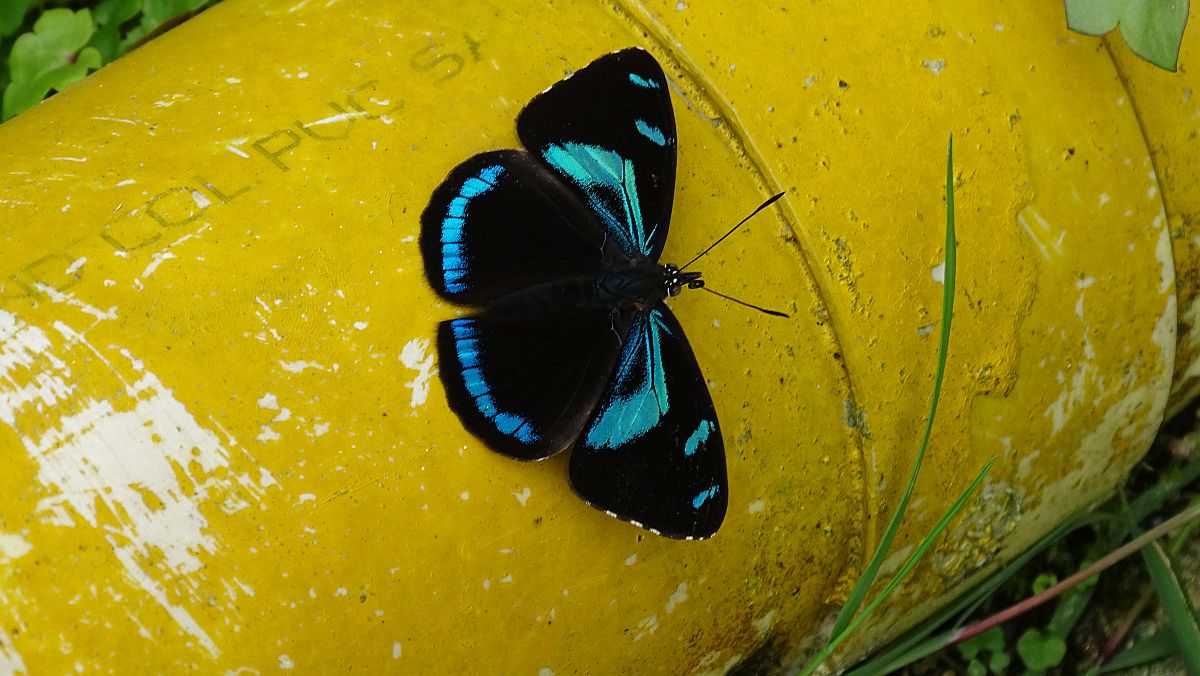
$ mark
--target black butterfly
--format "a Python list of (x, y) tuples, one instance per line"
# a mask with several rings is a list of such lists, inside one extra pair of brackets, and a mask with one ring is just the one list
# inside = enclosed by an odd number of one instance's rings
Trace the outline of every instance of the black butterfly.
[(422, 215), (420, 245), (428, 278), (436, 293), (450, 302), (483, 308), (478, 315), (444, 322), (437, 328), (440, 371), (450, 405), (466, 428), (499, 453), (521, 460), (543, 459), (573, 446), (568, 471), (573, 490), (590, 505), (657, 533), (674, 538), (708, 538), (719, 529), (727, 509), (728, 491), (722, 434), (706, 383), (679, 323), (662, 300), (686, 287), (701, 287), (700, 274), (657, 263), (668, 234), (676, 169), (675, 123), (666, 78), (656, 60), (642, 49), (626, 49), (600, 58), (532, 99), (517, 117), (517, 133), (527, 150), (499, 150), (475, 155), (453, 169), (435, 192)]

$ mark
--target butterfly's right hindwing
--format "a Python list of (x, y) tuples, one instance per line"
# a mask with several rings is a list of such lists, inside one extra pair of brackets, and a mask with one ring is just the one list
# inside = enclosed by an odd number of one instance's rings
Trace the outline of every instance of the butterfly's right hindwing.
[(506, 150), (477, 154), (455, 168), (433, 194), (421, 218), (420, 246), (428, 280), (438, 294), (453, 303), (480, 306), (521, 288), (583, 274), (594, 274), (605, 267), (606, 235), (597, 221), (550, 171), (526, 152)]
[(609, 384), (571, 453), (570, 483), (578, 495), (594, 506), (672, 538), (710, 538), (720, 526), (727, 510), (728, 488), (723, 439), (707, 384), (678, 322), (668, 308), (660, 306), (639, 314), (628, 332)]

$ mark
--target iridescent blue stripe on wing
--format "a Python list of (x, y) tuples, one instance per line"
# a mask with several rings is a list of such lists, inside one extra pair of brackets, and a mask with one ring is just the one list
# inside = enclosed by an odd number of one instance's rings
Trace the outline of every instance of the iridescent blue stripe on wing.
[(499, 410), (491, 393), (492, 388), (486, 379), (481, 366), (479, 341), (472, 320), (468, 319), (451, 320), (451, 330), (454, 341), (454, 349), (461, 368), (461, 375), (466, 391), (473, 399), (477, 409), (483, 417), (493, 422), (499, 431), (526, 443), (532, 443), (539, 437), (530, 420), (514, 413)]
[(627, 341), (610, 387), (614, 393), (621, 393), (604, 402), (587, 433), (585, 441), (588, 446), (596, 449), (615, 448), (626, 444), (654, 428), (668, 412), (670, 406), (661, 351), (661, 333), (668, 331), (657, 310), (652, 310), (636, 322)]
[(661, 130), (649, 124), (643, 120), (639, 119), (635, 121), (635, 127), (640, 134), (659, 146), (666, 146), (667, 140)]
[(641, 206), (637, 190), (636, 174), (633, 162), (614, 151), (600, 146), (569, 142), (561, 144), (550, 144), (541, 150), (543, 158), (582, 190), (592, 212), (599, 216), (609, 232), (627, 254), (649, 256), (652, 240), (647, 234), (643, 222)]
[(700, 509), (706, 501), (712, 498), (720, 491), (720, 486), (714, 485), (707, 489), (702, 491), (693, 499), (692, 503), (693, 509)]
[(684, 449), (684, 455), (689, 457), (695, 454), (702, 444), (704, 444), (708, 439), (715, 426), (713, 422), (706, 420), (702, 420), (694, 431), (685, 442)]
[(477, 175), (466, 179), (459, 188), (458, 195), (451, 200), (447, 206), (441, 229), (443, 281), (447, 290), (452, 293), (465, 291), (468, 287), (464, 282), (468, 271), (467, 256), (463, 236), (463, 232), (468, 214), (471, 200), (490, 191), (504, 171), (504, 167), (497, 165), (482, 168)]
[(629, 78), (630, 82), (639, 87), (650, 89), (658, 89), (660, 86), (658, 82), (646, 79), (635, 73), (630, 73)]

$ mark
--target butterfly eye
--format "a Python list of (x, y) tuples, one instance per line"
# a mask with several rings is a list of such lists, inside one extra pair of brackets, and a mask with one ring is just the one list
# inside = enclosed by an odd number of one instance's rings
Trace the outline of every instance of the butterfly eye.
[(703, 280), (696, 279), (691, 281), (687, 285), (689, 289), (698, 289), (704, 287), (705, 284)]

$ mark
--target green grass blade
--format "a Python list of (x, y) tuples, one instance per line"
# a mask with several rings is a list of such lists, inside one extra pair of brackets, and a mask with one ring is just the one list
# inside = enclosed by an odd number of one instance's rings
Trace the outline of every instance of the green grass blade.
[[(1092, 512), (1080, 515), (1058, 526), (1028, 550), (968, 592), (946, 606), (912, 630), (895, 645), (859, 665), (849, 676), (869, 676), (892, 673), (951, 644), (957, 626), (1000, 587), (1018, 573), (1033, 559), (1062, 538), (1078, 530), (1108, 521), (1112, 517)], [(958, 616), (958, 621), (951, 625), (951, 629), (930, 638), (936, 629), (952, 621)]]
[[(1080, 514), (1059, 525), (1025, 552), (995, 573), (915, 627), (888, 649), (878, 653), (849, 672), (850, 676), (869, 676), (892, 673), (938, 651), (951, 644), (956, 628), (982, 604), (1035, 558), (1057, 542), (1083, 528), (1106, 525), (1110, 538), (1124, 539), (1127, 528), (1127, 522), (1106, 512), (1096, 511)], [(1169, 498), (1200, 477), (1200, 462), (1191, 462), (1157, 479), (1155, 484), (1128, 504), (1134, 520), (1140, 521), (1150, 514), (1159, 511)], [(942, 626), (948, 628), (935, 634)]]
[[(1140, 550), (1144, 562), (1152, 580), (1169, 628), (1179, 655), (1184, 662), (1189, 673), (1200, 674), (1200, 628), (1197, 624), (1195, 613), (1177, 576), (1172, 568), (1170, 560), (1159, 542), (1152, 542)], [(1131, 517), (1129, 527), (1134, 534), (1141, 535), (1140, 530)]]
[(1121, 652), (1094, 673), (1101, 674), (1113, 673), (1152, 663), (1176, 654), (1177, 650), (1173, 634), (1168, 630), (1161, 630), (1149, 638), (1134, 644), (1129, 648)]
[(806, 676), (816, 670), (837, 648), (846, 639), (891, 595), (908, 574), (923, 558), (939, 536), (943, 533), (966, 505), (986, 476), (996, 459), (992, 457), (963, 493), (957, 499), (926, 536), (893, 577), (885, 588), (859, 613), (850, 622), (844, 631), (832, 637), (829, 643), (801, 669), (800, 673)]
[(1161, 510), (1168, 500), (1178, 495), (1183, 489), (1194, 481), (1200, 478), (1200, 461), (1189, 463), (1169, 472), (1164, 476), (1156, 479), (1155, 484), (1129, 503), (1129, 511), (1134, 522), (1141, 522), (1152, 513)]
[(941, 329), (931, 405), (919, 450), (902, 497), (870, 561), (852, 590), (835, 621), (831, 633), (831, 638), (836, 638), (849, 627), (852, 619), (859, 610), (867, 594), (877, 577), (898, 532), (915, 487), (917, 477), (926, 453), (939, 401), (945, 370), (953, 313), (956, 261), (956, 247), (953, 190), (953, 149), (951, 136), (949, 141), (947, 155), (946, 200), (947, 221), (945, 238), (944, 291), (943, 295)]

